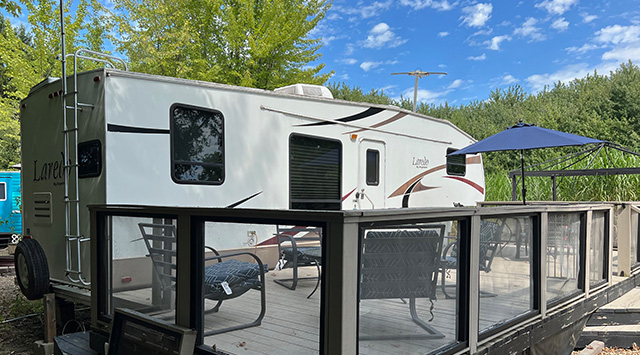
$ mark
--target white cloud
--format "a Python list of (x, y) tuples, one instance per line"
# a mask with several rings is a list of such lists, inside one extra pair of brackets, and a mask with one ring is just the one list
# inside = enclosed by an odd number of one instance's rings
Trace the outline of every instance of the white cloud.
[(483, 43), (486, 44), (488, 49), (495, 50), (500, 50), (500, 44), (504, 41), (510, 41), (511, 37), (508, 35), (504, 35), (500, 36), (496, 36), (487, 41)]
[(587, 13), (580, 13), (580, 16), (582, 16), (583, 20), (582, 22), (585, 23), (589, 23), (593, 21), (599, 17), (595, 15), (591, 15)]
[(327, 20), (341, 20), (342, 18), (342, 16), (337, 12), (329, 12), (327, 16), (326, 17)]
[(573, 64), (560, 69), (554, 73), (537, 74), (529, 76), (526, 80), (529, 85), (535, 93), (543, 90), (545, 86), (553, 86), (555, 83), (560, 82), (567, 83), (577, 78), (581, 78), (592, 73), (596, 70), (600, 73), (608, 73), (612, 70), (615, 70), (619, 63), (617, 62), (604, 62), (597, 67), (593, 67), (583, 63)]
[(349, 43), (345, 45), (345, 50), (344, 54), (347, 56), (349, 56), (354, 53), (355, 49), (353, 44), (351, 43)]
[(486, 60), (486, 55), (484, 52), (482, 55), (478, 56), (471, 56), (467, 57), (467, 60), (477, 61), (481, 61)]
[(452, 4), (447, 0), (438, 1), (430, 0), (401, 0), (400, 5), (412, 7), (414, 10), (418, 10), (426, 8), (430, 8), (435, 9), (441, 11), (447, 11), (453, 9), (458, 4), (458, 0)]
[(502, 85), (510, 85), (518, 82), (520, 81), (513, 76), (509, 74), (502, 76), (501, 81)]
[(328, 46), (334, 40), (338, 38), (335, 36), (328, 36), (326, 37), (322, 37), (322, 41), (323, 45)]
[(464, 85), (464, 81), (460, 79), (455, 79), (448, 87), (448, 89), (454, 89), (460, 87), (463, 83)]
[(480, 30), (475, 32), (469, 36), (469, 38), (486, 35), (487, 36), (493, 33), (493, 29), (489, 28), (488, 29)]
[(396, 60), (388, 60), (383, 62), (381, 61), (374, 62), (370, 61), (365, 61), (360, 64), (360, 68), (367, 72), (380, 66), (381, 65), (394, 65), (398, 63), (398, 61)]
[(561, 15), (565, 12), (572, 6), (577, 4), (579, 0), (546, 0), (542, 2), (535, 5), (535, 7), (539, 8), (543, 8), (549, 12), (550, 14), (554, 14)]
[(379, 2), (377, 1), (367, 6), (361, 6), (353, 8), (342, 7), (338, 6), (333, 7), (333, 10), (343, 13), (347, 15), (354, 15), (358, 16), (362, 18), (370, 18), (380, 14), (381, 11), (389, 9), (393, 1), (389, 0), (385, 2)]
[(567, 52), (571, 53), (575, 53), (582, 54), (588, 51), (596, 49), (603, 48), (603, 47), (598, 45), (587, 43), (580, 47), (576, 47), (574, 46), (566, 48)]
[(636, 42), (624, 47), (617, 47), (610, 51), (606, 52), (602, 55), (602, 60), (614, 60), (619, 63), (619, 62), (634, 61), (640, 61), (640, 42)]
[(367, 62), (363, 62), (360, 64), (360, 68), (367, 72), (381, 65), (383, 63), (381, 62), (375, 62), (365, 61)]
[(514, 30), (514, 34), (524, 37), (529, 37), (531, 41), (541, 41), (546, 40), (546, 36), (541, 33), (539, 28), (535, 26), (538, 21), (534, 18), (529, 17), (523, 24), (522, 26)]
[(439, 32), (438, 35), (438, 37), (445, 37), (449, 35), (451, 33), (447, 32)]
[(469, 6), (462, 9), (463, 15), (459, 18), (463, 20), (461, 24), (465, 24), (469, 27), (480, 27), (484, 26), (487, 21), (491, 18), (491, 13), (493, 8), (492, 4), (488, 3), (479, 3), (472, 6)]
[(382, 92), (389, 91), (394, 91), (392, 90), (398, 87), (397, 85), (389, 85), (376, 89)]
[[(419, 89), (417, 92), (417, 104), (420, 105), (421, 103), (428, 104), (433, 104), (438, 105), (443, 103), (446, 101), (445, 96), (451, 91), (450, 89), (440, 92), (427, 90), (423, 89)], [(412, 99), (414, 94), (414, 88), (406, 90), (403, 94), (404, 97)]]
[(569, 25), (569, 22), (565, 20), (565, 19), (563, 16), (562, 18), (556, 19), (551, 25), (552, 28), (558, 30), (559, 32), (563, 32), (567, 30)]
[(357, 60), (353, 58), (345, 58), (340, 60), (337, 62), (348, 65), (352, 65), (357, 64), (358, 60)]
[(617, 44), (624, 43), (628, 43), (640, 40), (640, 26), (626, 26), (614, 25), (603, 28), (595, 33), (597, 42)]
[(378, 48), (387, 47), (391, 48), (396, 47), (408, 41), (399, 37), (395, 35), (395, 34), (385, 22), (376, 25), (370, 30), (367, 39), (363, 42), (362, 46), (366, 48)]

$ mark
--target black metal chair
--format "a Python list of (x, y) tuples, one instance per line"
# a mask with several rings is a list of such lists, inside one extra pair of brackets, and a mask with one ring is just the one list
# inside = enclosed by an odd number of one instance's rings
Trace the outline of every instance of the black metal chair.
[[(276, 240), (278, 245), (278, 252), (282, 263), (281, 268), (292, 268), (292, 278), (273, 280), (277, 283), (292, 290), (296, 289), (299, 280), (310, 279), (317, 279), (316, 287), (309, 297), (318, 289), (320, 278), (320, 263), (322, 255), (321, 251), (322, 229), (318, 227), (287, 227), (277, 226)], [(318, 277), (299, 277), (299, 272), (298, 267), (315, 266), (318, 271)]]
[(424, 334), (402, 334), (367, 336), (360, 335), (359, 340), (372, 340), (426, 338), (433, 339), (446, 337), (444, 335), (419, 317), (416, 308), (416, 298), (428, 298), (431, 303), (430, 312), (432, 321), (434, 304), (436, 297), (437, 281), (440, 265), (440, 260), (445, 229), (445, 225), (434, 225), (424, 229), (390, 231), (369, 231), (365, 236), (363, 243), (361, 271), (360, 300), (373, 299), (408, 298), (411, 320), (428, 333)]
[[(493, 260), (502, 240), (501, 238), (504, 228), (507, 227), (506, 223), (507, 219), (498, 219), (494, 222), (485, 220), (481, 220), (479, 255), (480, 253), (479, 270), (487, 273), (491, 271)], [(450, 270), (457, 270), (458, 264), (457, 259), (457, 247), (458, 243), (457, 239), (444, 248), (441, 261), (441, 270), (442, 274), (441, 281), (442, 291), (447, 299), (454, 299), (455, 295), (452, 296), (446, 289), (447, 285), (445, 284), (446, 278), (450, 278)], [(492, 297), (497, 295), (486, 292), (481, 292), (481, 296), (488, 297)]]
[[(211, 335), (260, 325), (266, 310), (266, 298), (264, 276), (267, 269), (257, 255), (247, 252), (240, 252), (222, 255), (212, 247), (205, 246), (214, 256), (205, 257), (204, 278), (204, 298), (217, 301), (216, 305), (206, 313), (217, 312), (223, 301), (241, 296), (252, 288), (261, 292), (261, 309), (258, 317), (253, 321), (245, 324), (219, 329), (205, 333), (204, 335)], [(163, 290), (175, 288), (176, 278), (175, 271), (177, 267), (175, 259), (176, 253), (174, 246), (176, 242), (176, 227), (171, 224), (139, 223), (139, 228), (143, 237), (153, 265), (155, 275)], [(229, 258), (241, 255), (247, 255), (253, 258), (255, 262), (247, 262)], [(207, 266), (206, 263), (214, 260), (217, 261)]]

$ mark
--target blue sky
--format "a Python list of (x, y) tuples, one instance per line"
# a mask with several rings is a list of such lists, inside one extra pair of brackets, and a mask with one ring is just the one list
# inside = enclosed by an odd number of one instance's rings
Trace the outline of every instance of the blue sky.
[(629, 60), (640, 64), (640, 0), (561, 0), (497, 1), (410, 0), (358, 1), (335, 0), (326, 17), (312, 33), (312, 37), (322, 38), (323, 44), (321, 62), (326, 64), (325, 72), (332, 70), (336, 72), (329, 82), (343, 82), (350, 86), (358, 86), (366, 92), (377, 89), (394, 98), (405, 97), (413, 100), (414, 78), (407, 75), (391, 75), (391, 73), (417, 70), (445, 72), (449, 75), (429, 76), (419, 80), (418, 102), (458, 105), (488, 98), (492, 90), (518, 84), (528, 93), (534, 94), (559, 81), (567, 82), (594, 72), (607, 74)]

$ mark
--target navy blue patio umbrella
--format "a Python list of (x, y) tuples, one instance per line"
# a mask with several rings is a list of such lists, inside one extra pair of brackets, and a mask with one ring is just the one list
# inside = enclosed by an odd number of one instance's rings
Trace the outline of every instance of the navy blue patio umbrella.
[(526, 193), (524, 173), (524, 150), (545, 148), (567, 146), (577, 146), (589, 144), (605, 143), (607, 142), (582, 136), (558, 131), (520, 122), (520, 123), (505, 130), (454, 152), (448, 155), (475, 154), (485, 152), (512, 150), (521, 150), (522, 190), (523, 204), (526, 204)]

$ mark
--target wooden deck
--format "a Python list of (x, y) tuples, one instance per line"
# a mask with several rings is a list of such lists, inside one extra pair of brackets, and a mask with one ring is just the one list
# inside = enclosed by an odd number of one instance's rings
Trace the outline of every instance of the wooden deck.
[[(307, 298), (315, 286), (316, 280), (301, 280), (296, 290), (290, 290), (275, 283), (273, 279), (290, 277), (291, 269), (279, 271), (269, 271), (266, 276), (267, 310), (261, 326), (205, 337), (205, 344), (231, 354), (317, 354), (319, 349), (320, 291)], [(453, 342), (456, 337), (456, 300), (445, 298), (439, 278), (438, 283), (437, 300), (421, 299), (416, 300), (418, 316), (445, 337), (435, 339), (424, 339), (427, 332), (412, 321), (409, 308), (409, 300), (394, 299), (362, 300), (359, 305), (360, 321), (360, 335), (370, 337), (386, 337), (391, 339), (359, 341), (359, 354), (402, 354), (427, 353)], [(490, 272), (480, 271), (480, 331), (485, 330), (528, 311), (531, 307), (530, 264), (528, 257), (515, 259), (515, 246), (507, 245), (495, 258)], [(256, 318), (259, 311), (259, 292), (251, 290), (240, 297), (223, 302), (219, 312), (205, 314), (205, 329), (211, 330), (248, 322)], [(120, 292), (116, 296), (130, 305), (137, 303), (149, 305), (151, 301), (151, 287), (140, 290)], [(448, 286), (447, 293), (455, 295), (455, 269), (446, 280)], [(316, 276), (317, 272), (314, 267), (301, 268), (300, 277)], [(162, 316), (171, 319), (173, 312), (165, 312)], [(212, 307), (214, 303), (207, 300), (205, 306)]]

